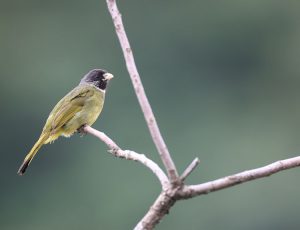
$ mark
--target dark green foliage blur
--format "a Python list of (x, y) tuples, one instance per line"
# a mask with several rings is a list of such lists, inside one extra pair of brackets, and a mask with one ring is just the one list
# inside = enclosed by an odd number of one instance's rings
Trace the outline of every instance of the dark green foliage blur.
[[(17, 176), (16, 172), (24, 157), (37, 139), (49, 112), (59, 99), (74, 87), (85, 73), (92, 68), (104, 68), (116, 75), (108, 90), (104, 111), (93, 127), (105, 132), (123, 148), (143, 153), (161, 164), (159, 157), (151, 140), (131, 84), (116, 35), (104, 0), (75, 1), (65, 0), (44, 1), (32, 0), (0, 0), (0, 97), (1, 107), (0, 230), (56, 230), (107, 229), (122, 230), (131, 229), (145, 213), (160, 191), (159, 183), (149, 170), (139, 164), (115, 158), (108, 154), (106, 146), (91, 136), (64, 138), (42, 148), (23, 177)], [(277, 160), (300, 155), (300, 1), (290, 0), (215, 1), (207, 0), (170, 1), (120, 0), (119, 5), (145, 88), (163, 134), (180, 172), (197, 156), (202, 160), (199, 168), (188, 178), (187, 183), (196, 184), (267, 164)], [(156, 229), (164, 230), (179, 229), (196, 230), (239, 230), (262, 229), (266, 230), (299, 229), (300, 189), (300, 167), (270, 177), (204, 196), (177, 203)]]

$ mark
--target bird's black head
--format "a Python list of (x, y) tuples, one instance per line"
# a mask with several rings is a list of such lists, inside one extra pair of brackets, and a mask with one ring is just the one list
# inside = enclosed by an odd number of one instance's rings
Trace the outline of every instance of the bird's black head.
[(113, 75), (104, 70), (100, 69), (96, 69), (89, 71), (82, 79), (79, 84), (91, 84), (97, 87), (102, 90), (105, 90), (107, 86), (108, 81), (113, 78)]

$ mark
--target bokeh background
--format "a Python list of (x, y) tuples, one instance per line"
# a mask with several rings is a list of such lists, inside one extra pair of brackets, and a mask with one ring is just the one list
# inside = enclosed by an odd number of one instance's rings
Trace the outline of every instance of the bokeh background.
[[(105, 108), (100, 119), (93, 126), (105, 132), (123, 148), (143, 153), (161, 165), (159, 157), (151, 140), (131, 84), (109, 14), (104, 0), (73, 1), (67, 0), (40, 1), (36, 0), (0, 0), (0, 85), (1, 115), (0, 222), (0, 229), (7, 230), (132, 229), (148, 209), (160, 191), (159, 183), (149, 170), (139, 164), (114, 158), (106, 152), (106, 146), (94, 137), (74, 135), (71, 139), (61, 138), (51, 145), (44, 146), (32, 163), (26, 175), (22, 177), (17, 176), (16, 172), (25, 155), (37, 139), (49, 112), (59, 99), (75, 86), (86, 72), (93, 68), (104, 68), (116, 75), (108, 90)], [(201, 166), (188, 178), (187, 183), (196, 184), (267, 164), (277, 160), (300, 155), (300, 90), (300, 1), (290, 0), (214, 1), (208, 0), (162, 1), (131, 0), (118, 2), (145, 88), (163, 134), (180, 172), (197, 156), (201, 159)], [(293, 169), (270, 177), (186, 201), (178, 202), (157, 228), (162, 230), (177, 229), (205, 230), (234, 229), (299, 229), (299, 219), (300, 169)]]

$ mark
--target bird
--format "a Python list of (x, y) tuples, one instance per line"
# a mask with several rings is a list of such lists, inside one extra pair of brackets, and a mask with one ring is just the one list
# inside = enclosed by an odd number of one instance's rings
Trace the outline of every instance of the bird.
[(81, 80), (78, 86), (77, 86), (67, 94), (58, 102), (50, 113), (39, 138), (32, 148), (26, 156), (17, 173), (23, 175), (34, 157), (40, 148), (45, 144), (51, 143), (61, 136), (69, 137), (76, 132), (80, 132), (85, 125), (91, 126), (96, 120), (100, 114), (103, 108), (105, 98), (105, 94), (108, 83), (113, 77), (113, 75), (102, 69), (93, 69), (86, 74)]

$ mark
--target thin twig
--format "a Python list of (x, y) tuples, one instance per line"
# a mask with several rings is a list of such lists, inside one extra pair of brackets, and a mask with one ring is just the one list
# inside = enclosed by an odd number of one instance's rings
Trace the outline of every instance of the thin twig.
[(128, 71), (131, 78), (132, 83), (140, 105), (142, 110), (152, 138), (159, 153), (163, 163), (166, 169), (171, 182), (176, 182), (178, 179), (178, 173), (175, 165), (171, 157), (167, 147), (161, 134), (151, 107), (146, 95), (141, 79), (136, 66), (132, 50), (128, 39), (125, 30), (124, 26), (122, 21), (121, 14), (118, 9), (115, 0), (106, 0), (109, 11), (113, 20), (116, 31), (123, 53)]
[(196, 157), (184, 171), (180, 177), (181, 181), (184, 181), (191, 173), (198, 165), (200, 162), (201, 161), (197, 158)]
[(300, 166), (300, 156), (292, 158), (278, 161), (268, 165), (258, 168), (246, 171), (232, 175), (212, 181), (196, 185), (192, 185), (184, 186), (182, 190), (177, 194), (183, 199), (189, 198), (216, 191), (234, 186), (242, 183), (261, 178), (266, 177), (279, 172), (285, 170)]
[(165, 188), (169, 184), (167, 176), (165, 174), (161, 168), (154, 162), (143, 154), (140, 154), (133, 151), (127, 150), (123, 150), (110, 138), (104, 133), (97, 130), (89, 126), (85, 126), (83, 129), (85, 132), (90, 134), (98, 138), (102, 141), (108, 146), (110, 154), (111, 152), (115, 157), (124, 158), (130, 160), (137, 161), (141, 163), (151, 170), (156, 176), (159, 180), (163, 188)]

